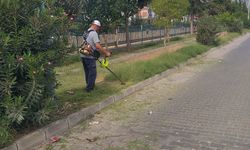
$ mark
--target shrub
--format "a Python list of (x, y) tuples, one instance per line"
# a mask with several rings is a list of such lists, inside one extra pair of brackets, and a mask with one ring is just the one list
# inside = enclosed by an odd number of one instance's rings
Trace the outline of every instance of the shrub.
[(223, 13), (217, 16), (216, 17), (218, 21), (222, 26), (223, 24), (224, 30), (225, 30), (229, 32), (237, 32), (241, 33), (241, 32), (243, 28), (243, 24), (242, 20), (235, 17), (236, 15), (231, 14), (228, 12), (224, 12), (226, 13)]
[(183, 39), (183, 37), (182, 37), (176, 36), (178, 37), (174, 37), (169, 40), (171, 41), (179, 41)]
[(217, 43), (216, 34), (221, 30), (220, 26), (215, 17), (211, 16), (206, 16), (200, 19), (199, 19), (197, 27), (197, 38), (196, 36), (197, 41), (205, 45), (212, 45)]
[[(64, 35), (64, 32), (67, 28), (67, 19), (64, 15), (62, 9), (54, 7), (54, 3), (51, 1), (46, 1), (46, 5), (43, 1), (32, 0), (28, 0), (25, 2), (17, 0), (11, 1), (1, 1), (0, 5), (1, 7), (0, 12), (1, 14), (0, 19), (0, 89), (0, 147), (5, 144), (11, 139), (11, 135), (10, 131), (18, 130), (30, 126), (41, 124), (49, 118), (49, 114), (52, 109), (56, 107), (55, 89), (57, 84), (55, 77), (54, 68), (55, 64), (60, 60), (62, 55), (64, 54), (62, 50), (65, 46), (67, 42)], [(1, 122), (4, 121), (4, 126)]]
[(12, 137), (8, 123), (9, 123), (8, 118), (5, 118), (1, 117), (0, 120), (0, 148), (1, 148), (7, 144), (7, 143), (11, 142), (12, 138)]
[(244, 29), (245, 28), (250, 29), (250, 20), (246, 17), (244, 17), (243, 22)]

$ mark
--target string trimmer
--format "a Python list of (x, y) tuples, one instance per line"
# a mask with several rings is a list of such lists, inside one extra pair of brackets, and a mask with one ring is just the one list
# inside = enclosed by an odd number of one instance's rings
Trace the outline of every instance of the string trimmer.
[(88, 55), (90, 55), (96, 58), (96, 60), (100, 63), (101, 67), (105, 68), (112, 74), (120, 81), (122, 85), (125, 85), (125, 82), (122, 81), (108, 66), (109, 64), (108, 58), (105, 57), (103, 60), (98, 59), (100, 58), (100, 53), (97, 51), (90, 51), (84, 52), (87, 50), (85, 50), (81, 48), (80, 47), (79, 52), (83, 54), (88, 53)]
[(103, 60), (101, 60), (98, 58), (96, 58), (97, 60), (101, 65), (101, 67), (105, 68), (111, 73), (120, 81), (122, 85), (125, 85), (125, 81), (124, 83), (112, 70), (108, 67), (109, 63), (108, 58), (105, 57)]

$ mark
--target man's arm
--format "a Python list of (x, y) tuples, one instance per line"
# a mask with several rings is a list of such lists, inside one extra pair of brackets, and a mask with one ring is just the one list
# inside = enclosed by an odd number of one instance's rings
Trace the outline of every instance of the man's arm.
[(96, 42), (96, 47), (98, 51), (105, 55), (106, 57), (110, 57), (111, 56), (111, 52), (105, 48), (102, 47), (99, 42), (97, 44)]

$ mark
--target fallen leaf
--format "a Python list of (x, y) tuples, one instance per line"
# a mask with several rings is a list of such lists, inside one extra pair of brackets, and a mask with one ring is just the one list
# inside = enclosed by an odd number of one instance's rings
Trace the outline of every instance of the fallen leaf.
[(50, 138), (50, 142), (53, 143), (58, 142), (60, 139), (60, 137), (56, 136), (54, 136)]

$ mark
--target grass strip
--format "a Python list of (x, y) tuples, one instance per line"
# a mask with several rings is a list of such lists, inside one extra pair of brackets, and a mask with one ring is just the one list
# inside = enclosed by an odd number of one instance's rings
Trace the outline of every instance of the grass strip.
[[(193, 45), (182, 48), (177, 51), (173, 53), (170, 53), (164, 54), (151, 60), (134, 62), (135, 63), (120, 64), (116, 66), (113, 67), (114, 72), (120, 77), (123, 81), (136, 83), (143, 80), (147, 79), (168, 69), (172, 68), (178, 64), (179, 64), (186, 61), (190, 58), (194, 57), (202, 53), (207, 51), (210, 47), (199, 44), (193, 44)], [(112, 81), (116, 80), (115, 77), (110, 74), (108, 74), (105, 79), (108, 81)]]

